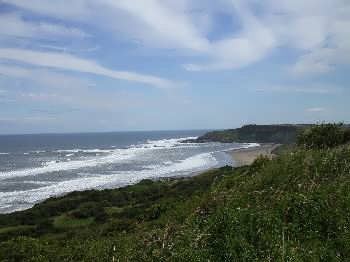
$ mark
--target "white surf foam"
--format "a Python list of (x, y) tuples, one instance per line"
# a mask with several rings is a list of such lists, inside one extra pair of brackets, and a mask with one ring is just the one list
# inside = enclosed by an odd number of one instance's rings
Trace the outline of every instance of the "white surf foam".
[(57, 150), (54, 152), (61, 153), (80, 153), (78, 152), (85, 153), (108, 153), (113, 152), (113, 149), (81, 149), (77, 148), (77, 149), (58, 150)]
[[(29, 208), (38, 202), (53, 196), (57, 196), (74, 191), (79, 191), (96, 188), (114, 188), (136, 183), (143, 179), (154, 179), (164, 177), (184, 176), (192, 174), (217, 166), (218, 163), (212, 152), (198, 154), (179, 161), (173, 161), (165, 160), (161, 163), (156, 165), (145, 165), (141, 171), (113, 171), (107, 174), (94, 174), (78, 172), (79, 177), (69, 180), (58, 182), (42, 182), (29, 179), (28, 182), (37, 183), (42, 187), (28, 190), (7, 192), (0, 192), (0, 212), (9, 212)], [(165, 148), (169, 148), (177, 146), (187, 146), (180, 142), (187, 138), (180, 139), (168, 139), (152, 141), (151, 140), (144, 144), (135, 145), (126, 149), (115, 149), (112, 153), (107, 156), (96, 158), (91, 158), (84, 161), (57, 162), (55, 161), (49, 162), (43, 167), (12, 172), (0, 173), (0, 180), (12, 176), (30, 176), (42, 173), (65, 170), (76, 169), (83, 167), (88, 167), (113, 162), (126, 160), (143, 153), (151, 153), (151, 150), (160, 150), (153, 145), (161, 145)], [(252, 144), (240, 144), (239, 147), (244, 148), (251, 147), (260, 145), (251, 143)]]
[(38, 150), (34, 151), (30, 151), (30, 153), (36, 153), (37, 154), (44, 153), (47, 151), (43, 150)]
[(240, 144), (240, 148), (247, 148), (254, 147), (258, 147), (261, 145), (258, 143), (242, 143), (244, 144)]
[[(57, 196), (66, 193), (74, 191), (79, 191), (96, 188), (119, 187), (136, 183), (144, 179), (149, 179), (163, 177), (171, 177), (177, 174), (188, 174), (206, 169), (216, 165), (217, 163), (216, 159), (209, 153), (202, 153), (177, 162), (173, 162), (169, 166), (169, 160), (160, 165), (151, 165), (141, 171), (133, 171), (119, 172), (109, 175), (104, 175), (82, 174), (82, 177), (66, 181), (55, 183), (50, 182), (45, 186), (39, 188), (22, 191), (0, 192), (0, 208), (7, 206), (7, 212), (28, 208), (38, 202), (53, 196)], [(19, 206), (12, 203), (27, 203)], [(13, 209), (8, 207), (12, 205)]]
[[(123, 149), (119, 149), (109, 150), (107, 155), (90, 158), (86, 158), (82, 160), (62, 161), (61, 162), (53, 160), (45, 163), (40, 167), (17, 170), (10, 171), (6, 172), (0, 172), (0, 180), (16, 177), (20, 177), (33, 176), (46, 173), (61, 171), (73, 170), (82, 168), (99, 166), (105, 164), (116, 163), (130, 159), (135, 157), (140, 154), (159, 148), (169, 148), (173, 147), (177, 145), (187, 145), (180, 142), (189, 139), (193, 139), (193, 137), (187, 137), (185, 138), (173, 139), (151, 140), (147, 141), (147, 143), (135, 145), (131, 145), (129, 148)], [(92, 149), (91, 151), (95, 152), (100, 149)], [(72, 152), (81, 149), (74, 149), (69, 151)]]

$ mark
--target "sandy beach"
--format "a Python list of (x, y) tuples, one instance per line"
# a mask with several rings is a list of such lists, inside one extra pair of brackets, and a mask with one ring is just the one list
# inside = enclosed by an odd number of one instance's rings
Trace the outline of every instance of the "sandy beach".
[(227, 151), (228, 154), (232, 157), (234, 161), (236, 166), (240, 166), (249, 165), (253, 163), (256, 158), (262, 155), (271, 158), (273, 157), (272, 151), (280, 145), (278, 144), (261, 144), (261, 146), (243, 149), (238, 149)]

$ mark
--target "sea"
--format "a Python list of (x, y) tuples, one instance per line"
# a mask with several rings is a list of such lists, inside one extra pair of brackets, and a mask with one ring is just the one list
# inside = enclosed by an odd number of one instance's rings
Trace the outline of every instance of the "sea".
[(63, 195), (70, 192), (91, 189), (117, 188), (136, 183), (144, 179), (156, 179), (191, 176), (195, 175), (205, 170), (226, 165), (234, 165), (233, 159), (224, 151), (234, 149), (251, 147), (257, 144), (221, 143), (182, 143), (188, 139), (194, 139), (207, 131), (193, 130), (195, 131), (161, 131), (94, 133), (52, 134), (0, 135), (0, 213), (8, 213), (29, 208), (36, 204), (50, 197)]

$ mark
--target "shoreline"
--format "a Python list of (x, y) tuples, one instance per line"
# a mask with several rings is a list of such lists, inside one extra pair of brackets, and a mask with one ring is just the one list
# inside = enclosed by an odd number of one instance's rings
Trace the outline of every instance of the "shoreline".
[[(233, 168), (242, 166), (249, 165), (254, 162), (257, 157), (261, 155), (271, 158), (274, 156), (270, 153), (281, 144), (261, 144), (258, 146), (247, 148), (240, 148), (223, 151), (222, 152), (226, 153), (230, 157), (231, 157), (233, 162), (232, 165)], [(192, 178), (217, 168), (213, 167), (202, 171), (192, 172), (190, 174), (186, 175), (165, 176), (150, 178), (146, 178), (141, 180), (134, 183), (127, 184), (111, 188), (96, 188), (80, 190), (75, 190), (46, 198), (39, 201), (28, 207), (23, 208), (16, 208), (10, 211), (0, 212), (0, 215), (5, 214), (10, 214), (23, 211), (28, 210), (41, 203), (53, 198), (61, 197), (65, 197), (65, 196), (75, 192), (84, 192), (92, 190), (113, 190), (139, 184), (143, 180), (162, 181), (160, 180), (167, 181), (180, 180), (185, 178)]]
[(237, 167), (249, 165), (253, 163), (259, 156), (263, 156), (267, 157), (271, 159), (274, 155), (272, 153), (273, 150), (277, 148), (281, 144), (267, 143), (265, 144), (260, 144), (260, 146), (247, 148), (236, 149), (225, 151), (228, 155), (230, 155), (234, 163), (234, 167)]

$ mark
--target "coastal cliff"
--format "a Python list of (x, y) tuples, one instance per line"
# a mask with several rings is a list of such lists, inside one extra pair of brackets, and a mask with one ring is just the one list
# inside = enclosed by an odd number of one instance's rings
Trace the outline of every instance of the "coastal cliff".
[(231, 129), (216, 131), (212, 131), (205, 134), (191, 141), (200, 143), (207, 142), (219, 142), (226, 143), (239, 142), (248, 143), (252, 142), (261, 143), (272, 143), (287, 144), (294, 143), (298, 134), (311, 125), (294, 125), (286, 124), (284, 125), (246, 125), (240, 128), (235, 129)]

